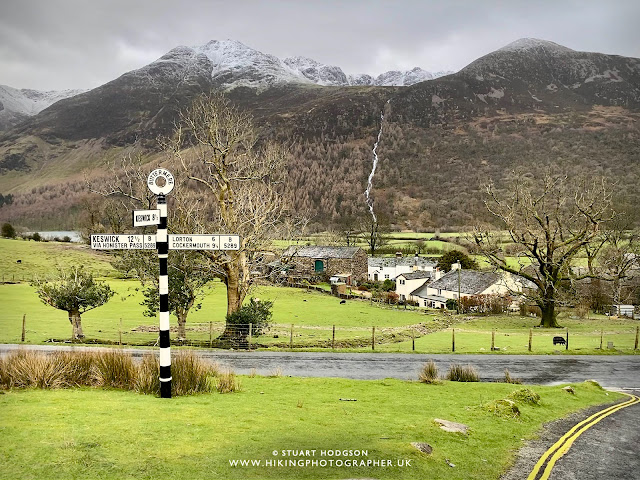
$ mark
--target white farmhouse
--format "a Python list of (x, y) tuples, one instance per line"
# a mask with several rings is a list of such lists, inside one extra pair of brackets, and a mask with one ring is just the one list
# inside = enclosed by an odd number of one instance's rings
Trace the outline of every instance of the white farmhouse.
[(399, 253), (394, 257), (369, 257), (368, 262), (368, 279), (374, 281), (395, 280), (398, 275), (418, 271), (423, 271), (434, 272), (437, 264), (432, 261), (417, 255), (410, 257), (405, 257)]
[(395, 293), (399, 296), (399, 300), (403, 302), (406, 301), (412, 301), (417, 300), (411, 293), (427, 283), (440, 277), (440, 270), (437, 269), (433, 271), (417, 271), (399, 274), (396, 278), (396, 286)]
[(410, 294), (422, 307), (439, 308), (445, 308), (447, 299), (457, 299), (459, 290), (461, 297), (494, 294), (502, 295), (507, 294), (517, 294), (530, 287), (525, 280), (505, 272), (483, 272), (472, 270), (458, 270), (454, 264), (453, 269), (438, 279), (430, 283), (425, 283)]

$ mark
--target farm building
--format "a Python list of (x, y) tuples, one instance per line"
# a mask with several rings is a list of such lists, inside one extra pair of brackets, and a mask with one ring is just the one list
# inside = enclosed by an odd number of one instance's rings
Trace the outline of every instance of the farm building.
[(472, 270), (459, 270), (455, 268), (431, 283), (425, 282), (422, 286), (411, 292), (411, 299), (418, 301), (421, 307), (445, 308), (447, 299), (458, 299), (458, 288), (462, 297), (477, 295), (483, 295), (498, 294), (498, 295), (519, 293), (529, 286), (524, 279), (504, 272), (483, 272)]
[(416, 255), (412, 257), (407, 257), (397, 253), (395, 257), (372, 257), (368, 259), (368, 279), (374, 281), (383, 281), (387, 279), (395, 280), (398, 275), (418, 271), (428, 271), (433, 272), (436, 268), (436, 263), (428, 259)]
[(440, 270), (436, 269), (435, 271), (420, 271), (420, 270), (412, 272), (399, 274), (396, 278), (396, 286), (395, 293), (397, 294), (400, 301), (414, 300), (411, 294), (420, 287), (433, 280), (440, 278)]
[(358, 247), (314, 246), (291, 246), (282, 254), (281, 263), (290, 265), (289, 274), (293, 276), (308, 277), (324, 276), (329, 277), (338, 276), (350, 283), (367, 280), (367, 262), (368, 256), (362, 248)]

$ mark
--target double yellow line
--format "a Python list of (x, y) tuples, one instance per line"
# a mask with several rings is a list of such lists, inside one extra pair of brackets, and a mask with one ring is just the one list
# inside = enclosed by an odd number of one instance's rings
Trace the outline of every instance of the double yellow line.
[(548, 480), (555, 463), (566, 453), (577, 438), (588, 429), (610, 415), (624, 408), (640, 403), (640, 398), (634, 395), (624, 393), (631, 398), (621, 404), (617, 404), (600, 411), (581, 422), (576, 425), (564, 435), (550, 448), (545, 453), (538, 461), (526, 480)]

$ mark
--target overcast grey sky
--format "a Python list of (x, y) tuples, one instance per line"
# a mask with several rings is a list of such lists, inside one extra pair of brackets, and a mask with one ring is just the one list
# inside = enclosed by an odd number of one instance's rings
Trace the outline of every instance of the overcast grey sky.
[(178, 45), (200, 45), (212, 40), (234, 39), (260, 51), (282, 57), (298, 55), (339, 66), (347, 73), (377, 74), (394, 69), (406, 69), (418, 66), (430, 71), (457, 70), (479, 57), (522, 37), (534, 37), (552, 41), (579, 50), (640, 57), (640, 3), (636, 0), (395, 0), (49, 0), (0, 0), (0, 83), (14, 87), (40, 89), (93, 88), (151, 62)]

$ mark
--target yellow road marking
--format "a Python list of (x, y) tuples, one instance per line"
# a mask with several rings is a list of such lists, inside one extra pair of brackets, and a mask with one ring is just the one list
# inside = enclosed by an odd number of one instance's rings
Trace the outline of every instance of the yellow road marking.
[[(608, 416), (622, 409), (635, 404), (640, 403), (640, 398), (629, 394), (624, 393), (631, 398), (623, 403), (614, 405), (598, 412), (577, 424), (564, 435), (551, 447), (546, 452), (538, 461), (534, 468), (526, 480), (548, 480), (554, 465), (569, 449), (575, 440), (585, 431)], [(550, 456), (551, 457), (544, 469), (542, 476), (538, 477), (540, 470)]]

